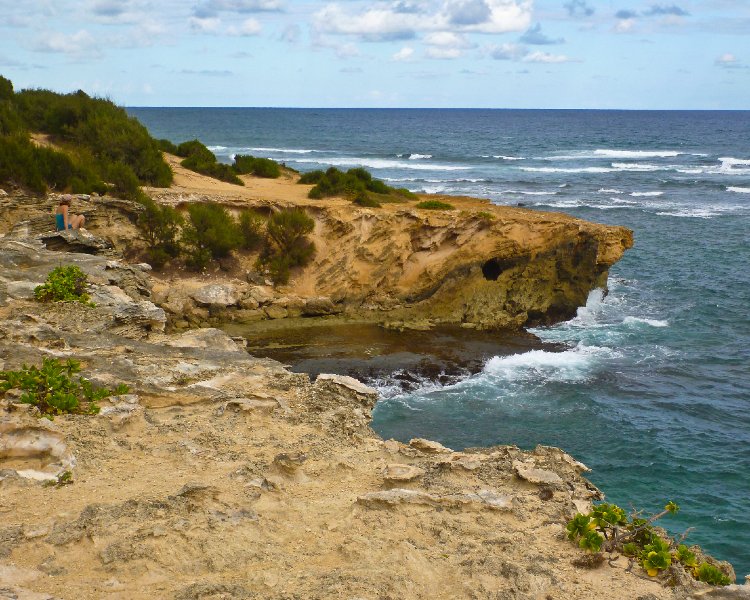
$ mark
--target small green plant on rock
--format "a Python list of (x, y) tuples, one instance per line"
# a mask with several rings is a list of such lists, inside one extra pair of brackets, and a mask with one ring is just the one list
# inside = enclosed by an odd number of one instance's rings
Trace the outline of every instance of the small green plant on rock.
[(157, 204), (150, 197), (144, 197), (142, 203), (145, 209), (139, 216), (137, 225), (142, 232), (147, 243), (147, 251), (149, 262), (158, 269), (164, 266), (169, 259), (177, 257), (181, 250), (179, 239), (180, 228), (184, 220), (177, 210), (171, 207)]
[(88, 282), (86, 274), (77, 266), (60, 266), (50, 272), (45, 283), (36, 287), (34, 293), (36, 299), (43, 302), (77, 302), (93, 306), (86, 290)]
[(678, 513), (679, 508), (675, 503), (669, 501), (662, 512), (645, 519), (636, 514), (628, 516), (623, 509), (614, 504), (603, 503), (596, 506), (587, 514), (578, 513), (567, 524), (568, 539), (578, 542), (579, 547), (592, 553), (607, 553), (611, 555), (618, 552), (631, 559), (631, 564), (637, 561), (650, 577), (655, 577), (675, 564), (680, 564), (690, 571), (695, 578), (713, 585), (728, 585), (731, 581), (721, 570), (710, 564), (705, 562), (698, 566), (695, 553), (683, 544), (678, 544), (655, 529), (653, 523), (666, 515)]
[(228, 256), (232, 250), (239, 248), (243, 242), (242, 234), (236, 222), (226, 208), (217, 204), (190, 204), (188, 207), (189, 221), (183, 232), (183, 238), (188, 250), (188, 265), (198, 270), (205, 268), (212, 259), (219, 259)]
[(11, 389), (20, 391), (19, 402), (36, 406), (43, 415), (50, 418), (63, 413), (94, 414), (99, 412), (98, 401), (111, 396), (129, 393), (129, 388), (121, 383), (113, 391), (106, 388), (95, 388), (90, 381), (82, 377), (73, 377), (81, 371), (80, 363), (72, 359), (62, 362), (55, 358), (44, 358), (41, 367), (23, 365), (19, 370), (0, 371), (0, 392), (4, 395)]

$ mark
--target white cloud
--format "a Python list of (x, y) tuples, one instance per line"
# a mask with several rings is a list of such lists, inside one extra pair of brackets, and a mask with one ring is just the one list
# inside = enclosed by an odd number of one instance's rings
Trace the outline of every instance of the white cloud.
[(413, 58), (415, 52), (412, 47), (403, 47), (399, 51), (392, 55), (392, 60), (397, 62), (402, 61), (407, 61)]
[(70, 35), (55, 32), (42, 35), (33, 45), (33, 49), (38, 52), (61, 53), (80, 58), (98, 58), (102, 56), (102, 50), (94, 37), (87, 30), (81, 30)]
[(194, 16), (189, 19), (190, 28), (201, 33), (217, 33), (221, 25), (221, 20), (217, 17), (198, 17)]
[(572, 62), (571, 58), (565, 55), (558, 55), (540, 51), (536, 51), (525, 55), (522, 59), (523, 62), (532, 63), (545, 63), (550, 64)]
[(528, 50), (524, 47), (518, 44), (512, 43), (505, 43), (499, 46), (491, 45), (485, 49), (492, 58), (496, 60), (518, 60), (528, 53)]
[(424, 40), (428, 45), (442, 47), (448, 47), (465, 49), (473, 46), (464, 36), (451, 32), (444, 31), (442, 32), (436, 32), (427, 34), (424, 38)]
[(524, 30), (529, 27), (531, 19), (532, 0), (441, 0), (423, 0), (419, 2), (408, 3), (400, 2), (379, 4), (360, 12), (346, 11), (340, 3), (329, 4), (314, 15), (314, 24), (317, 30), (324, 33), (355, 36), (368, 41), (384, 41), (413, 38), (417, 33), (442, 32), (469, 33), (502, 33)]
[(228, 26), (227, 33), (232, 36), (251, 36), (258, 35), (262, 29), (261, 25), (255, 18), (248, 18), (238, 25)]
[(624, 19), (619, 19), (614, 27), (614, 31), (618, 33), (627, 33), (631, 31), (635, 27), (636, 23), (636, 18), (626, 18)]
[(725, 53), (716, 59), (715, 64), (724, 66), (734, 64), (737, 62), (737, 58), (733, 54), (729, 53)]
[(283, 10), (283, 4), (278, 0), (208, 0), (202, 7), (203, 10), (214, 11), (230, 11), (243, 13), (260, 12), (275, 12)]

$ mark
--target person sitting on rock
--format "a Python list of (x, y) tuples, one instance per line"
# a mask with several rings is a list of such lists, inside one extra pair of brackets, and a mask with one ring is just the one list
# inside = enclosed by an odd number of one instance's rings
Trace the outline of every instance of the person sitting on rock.
[(85, 216), (81, 215), (70, 214), (69, 210), (72, 199), (72, 195), (66, 194), (61, 197), (59, 203), (55, 211), (56, 229), (59, 231), (70, 229), (80, 229), (85, 222)]

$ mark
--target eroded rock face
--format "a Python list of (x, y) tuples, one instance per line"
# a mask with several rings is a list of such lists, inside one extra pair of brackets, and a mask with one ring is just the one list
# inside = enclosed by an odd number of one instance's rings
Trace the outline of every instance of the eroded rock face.
[(76, 462), (65, 441), (63, 434), (36, 418), (27, 415), (27, 405), (19, 405), (14, 411), (14, 418), (7, 414), (0, 418), (0, 471), (13, 471), (23, 478), (41, 481), (55, 480), (61, 474), (72, 469)]

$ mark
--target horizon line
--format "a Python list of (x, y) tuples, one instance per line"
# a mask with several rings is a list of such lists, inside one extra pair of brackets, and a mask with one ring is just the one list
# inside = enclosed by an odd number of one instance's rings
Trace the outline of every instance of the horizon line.
[(380, 107), (376, 106), (362, 107), (352, 107), (342, 106), (338, 107), (322, 106), (251, 106), (229, 105), (123, 105), (124, 108), (186, 109), (278, 109), (301, 110), (446, 110), (463, 110), (522, 111), (572, 111), (621, 112), (750, 112), (750, 108), (605, 108), (529, 108), (507, 107), (402, 107)]

